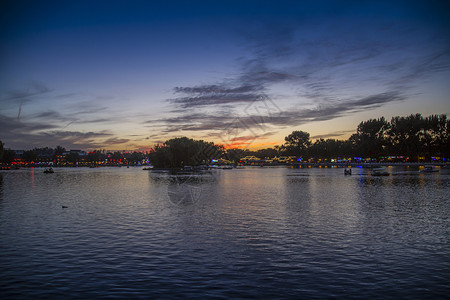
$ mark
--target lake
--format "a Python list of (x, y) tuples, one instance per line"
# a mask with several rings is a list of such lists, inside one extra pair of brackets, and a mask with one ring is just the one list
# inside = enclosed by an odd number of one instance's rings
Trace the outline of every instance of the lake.
[(389, 167), (390, 176), (373, 177), (367, 169), (353, 168), (353, 176), (343, 176), (343, 169), (291, 169), (283, 167), (248, 167), (244, 169), (216, 170), (202, 174), (171, 175), (164, 173), (145, 171), (137, 167), (105, 168), (56, 168), (54, 174), (45, 174), (39, 168), (0, 171), (0, 299), (73, 298), (355, 298), (412, 299), (447, 298), (450, 292), (450, 169), (440, 169), (435, 173), (420, 173), (417, 168)]

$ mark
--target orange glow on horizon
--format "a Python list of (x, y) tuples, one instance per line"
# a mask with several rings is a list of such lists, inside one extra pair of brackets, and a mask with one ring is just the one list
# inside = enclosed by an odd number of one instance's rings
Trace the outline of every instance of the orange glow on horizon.
[(242, 149), (257, 150), (261, 149), (268, 148), (278, 145), (279, 145), (283, 144), (275, 141), (273, 142), (251, 143), (251, 142), (246, 143), (244, 142), (237, 142), (226, 144), (218, 144), (224, 146), (225, 149)]

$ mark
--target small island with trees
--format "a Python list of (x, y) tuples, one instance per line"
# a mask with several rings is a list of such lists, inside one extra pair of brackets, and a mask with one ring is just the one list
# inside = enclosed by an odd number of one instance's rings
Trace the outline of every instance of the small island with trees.
[(227, 149), (222, 145), (202, 140), (196, 140), (186, 137), (181, 137), (170, 139), (161, 144), (157, 144), (147, 152), (128, 152), (97, 150), (86, 152), (79, 150), (67, 150), (59, 145), (54, 149), (46, 147), (23, 151), (6, 149), (4, 144), (0, 140), (0, 162), (3, 169), (32, 166), (66, 166), (70, 167), (79, 166), (138, 166), (151, 164), (156, 168), (182, 168), (186, 166), (210, 165), (212, 161), (230, 165), (250, 163), (284, 164), (288, 163), (295, 164), (341, 163), (345, 164), (356, 163), (381, 163), (385, 162), (404, 163), (434, 163), (447, 164), (450, 154), (450, 121), (445, 114), (424, 117), (420, 114), (414, 114), (404, 117), (393, 117), (390, 122), (383, 117), (361, 122), (357, 127), (356, 131), (348, 140), (326, 139), (318, 139), (312, 142), (309, 133), (302, 131), (294, 131), (285, 138), (285, 143), (275, 147), (252, 151), (248, 149)]

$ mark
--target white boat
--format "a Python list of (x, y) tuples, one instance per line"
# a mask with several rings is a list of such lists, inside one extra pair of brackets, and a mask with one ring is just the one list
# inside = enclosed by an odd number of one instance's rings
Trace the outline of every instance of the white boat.
[(372, 169), (371, 175), (374, 176), (389, 176), (390, 174), (385, 167), (378, 167), (380, 168), (376, 168)]
[(44, 170), (43, 173), (49, 174), (54, 173), (53, 167), (52, 169), (51, 167), (49, 168)]
[(435, 169), (431, 166), (427, 166), (422, 170), (420, 170), (420, 172), (424, 173), (428, 173), (437, 172), (439, 171)]

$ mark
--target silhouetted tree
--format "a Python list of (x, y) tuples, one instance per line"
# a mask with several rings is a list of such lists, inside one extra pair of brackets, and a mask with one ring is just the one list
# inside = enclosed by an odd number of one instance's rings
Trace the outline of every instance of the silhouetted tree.
[(171, 166), (170, 160), (169, 153), (170, 150), (168, 146), (164, 144), (158, 144), (153, 147), (149, 153), (149, 159), (150, 161), (155, 167), (160, 168), (166, 168)]
[(391, 121), (391, 126), (389, 131), (389, 135), (393, 151), (398, 155), (405, 155), (409, 157), (410, 161), (417, 161), (423, 147), (420, 140), (423, 140), (423, 134), (424, 122), (423, 117), (419, 114), (411, 114), (410, 116), (404, 117), (393, 117)]
[(286, 144), (285, 142), (283, 151), (285, 155), (290, 155), (299, 157), (305, 154), (307, 149), (311, 144), (310, 138), (310, 134), (306, 132), (302, 131), (293, 131), (291, 134), (286, 137), (285, 138)]
[(14, 150), (4, 149), (3, 152), (3, 156), (1, 160), (2, 162), (6, 164), (11, 164), (14, 160), (16, 155)]
[(233, 162), (238, 163), (240, 159), (246, 156), (253, 155), (253, 152), (247, 149), (243, 149), (233, 148), (234, 149), (229, 149), (224, 153), (223, 158)]
[(272, 158), (276, 156), (278, 156), (278, 152), (276, 149), (272, 148), (268, 148), (264, 149), (261, 149), (256, 151), (255, 156), (262, 159), (267, 158)]
[(4, 153), (4, 145), (2, 141), (0, 139), (0, 161), (2, 161)]
[(446, 125), (445, 133), (443, 135), (444, 137), (442, 141), (441, 148), (441, 155), (446, 158), (448, 159), (446, 160), (450, 159), (450, 120), (447, 120)]
[(371, 119), (360, 123), (357, 128), (357, 133), (352, 136), (350, 140), (353, 144), (355, 149), (359, 156), (376, 158), (384, 154), (384, 150), (387, 144), (387, 132), (389, 129), (389, 123), (382, 117), (378, 119)]
[(35, 151), (36, 150), (27, 150), (26, 152), (25, 150), (22, 156), (22, 159), (27, 162), (33, 162), (37, 159), (37, 155)]
[(187, 166), (195, 166), (208, 163), (214, 158), (219, 158), (223, 156), (224, 152), (223, 147), (210, 142), (206, 142), (202, 140), (195, 140), (183, 137), (168, 140), (164, 144), (155, 146), (149, 154), (150, 161), (157, 167), (161, 167), (165, 168), (169, 167), (173, 168)]
[(88, 153), (87, 157), (87, 161), (90, 162), (96, 162), (103, 161), (106, 157), (102, 152), (98, 150), (94, 150), (94, 151)]
[(66, 149), (58, 145), (55, 149), (54, 152), (55, 157), (58, 156), (59, 156), (66, 152)]
[(116, 151), (112, 153), (111, 158), (112, 159), (116, 161), (118, 161), (122, 159), (123, 159), (123, 157), (122, 153), (121, 153), (117, 151)]
[(73, 152), (66, 154), (66, 158), (67, 162), (74, 163), (78, 162), (80, 158), (79, 159), (79, 155), (80, 154)]
[(133, 152), (130, 157), (129, 160), (134, 164), (135, 164), (143, 160), (144, 156), (142, 153), (138, 152)]
[(352, 150), (351, 145), (349, 141), (345, 141), (333, 139), (329, 139), (325, 140), (323, 139), (319, 139), (314, 142), (308, 149), (308, 154), (310, 157), (319, 158), (331, 159), (332, 158), (342, 158), (347, 157), (352, 155)]
[(421, 142), (423, 146), (423, 154), (427, 160), (430, 160), (432, 155), (441, 156), (445, 156), (445, 145), (448, 139), (448, 121), (446, 115), (442, 114), (443, 115), (432, 115), (424, 119), (424, 125), (423, 132), (421, 138)]

